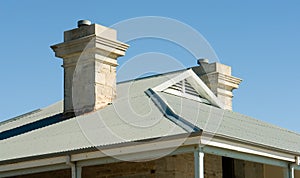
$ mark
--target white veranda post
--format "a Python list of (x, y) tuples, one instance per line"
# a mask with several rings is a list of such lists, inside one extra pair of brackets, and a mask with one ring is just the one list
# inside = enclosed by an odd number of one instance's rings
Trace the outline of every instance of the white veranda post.
[(194, 168), (195, 172), (195, 178), (204, 178), (204, 154), (199, 148), (195, 150), (194, 153), (194, 164), (195, 170)]

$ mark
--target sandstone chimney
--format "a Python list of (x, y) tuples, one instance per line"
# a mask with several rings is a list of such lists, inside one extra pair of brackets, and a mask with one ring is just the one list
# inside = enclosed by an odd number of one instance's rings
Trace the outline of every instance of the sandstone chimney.
[(201, 78), (204, 83), (208, 86), (221, 102), (223, 102), (225, 109), (232, 110), (232, 101), (233, 95), (232, 91), (238, 88), (242, 80), (231, 75), (231, 67), (220, 63), (215, 62), (213, 63), (209, 63), (209, 60), (205, 59), (199, 59), (198, 62), (199, 66), (195, 67), (192, 68), (195, 73)]
[(124, 55), (129, 45), (117, 41), (117, 34), (116, 30), (97, 24), (91, 24), (90, 21), (82, 20), (78, 22), (78, 28), (70, 30), (64, 32), (64, 42), (62, 43), (51, 46), (51, 47), (55, 53), (55, 56), (63, 59), (64, 77), (64, 115), (77, 115), (96, 110), (104, 107), (111, 102), (116, 96), (116, 76), (117, 58)]

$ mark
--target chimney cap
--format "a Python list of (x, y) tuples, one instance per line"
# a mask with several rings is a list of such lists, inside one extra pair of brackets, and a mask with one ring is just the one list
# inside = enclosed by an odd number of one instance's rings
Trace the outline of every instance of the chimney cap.
[(201, 58), (197, 60), (197, 64), (201, 65), (201, 63), (205, 63), (208, 64), (209, 63), (209, 59), (205, 58)]
[(87, 20), (79, 20), (77, 23), (78, 28), (82, 27), (83, 26), (87, 26), (91, 25), (91, 21)]

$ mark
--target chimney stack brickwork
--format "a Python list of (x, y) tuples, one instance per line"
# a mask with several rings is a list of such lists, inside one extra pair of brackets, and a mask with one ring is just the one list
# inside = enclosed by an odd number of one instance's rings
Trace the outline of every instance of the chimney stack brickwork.
[(226, 110), (232, 110), (232, 101), (233, 95), (232, 91), (238, 88), (242, 80), (231, 75), (231, 67), (220, 63), (214, 62), (216, 63), (209, 63), (208, 60), (199, 60), (198, 63), (201, 66), (194, 67), (192, 68), (194, 71), (211, 90), (224, 105)]
[(77, 28), (64, 32), (64, 42), (50, 47), (55, 51), (55, 56), (63, 59), (64, 77), (64, 115), (73, 114), (78, 115), (105, 107), (107, 104), (111, 103), (116, 96), (116, 77), (117, 57), (125, 55), (125, 52), (129, 46), (126, 44), (117, 41), (117, 35), (116, 30), (96, 24), (89, 25), (81, 25)]

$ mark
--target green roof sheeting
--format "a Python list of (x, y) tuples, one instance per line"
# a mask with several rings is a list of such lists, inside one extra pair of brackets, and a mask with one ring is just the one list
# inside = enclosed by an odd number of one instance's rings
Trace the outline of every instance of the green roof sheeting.
[(300, 151), (300, 134), (295, 133), (287, 130), (262, 121), (231, 111), (219, 109), (218, 108), (203, 104), (193, 100), (189, 100), (184, 98), (180, 98), (169, 94), (161, 93), (162, 96), (167, 100), (169, 104), (175, 111), (177, 113), (184, 118), (202, 129), (206, 132), (215, 133), (223, 136), (267, 146), (289, 151), (299, 153)]
[[(102, 109), (92, 113), (82, 115), (47, 126), (40, 128), (5, 139), (0, 140), (0, 161), (15, 159), (74, 150), (87, 148), (98, 146), (115, 144), (186, 133), (186, 131), (178, 125), (172, 122), (167, 118), (163, 114), (145, 93), (147, 89), (152, 88), (185, 71), (178, 71), (162, 75), (159, 75), (131, 81), (119, 83), (117, 86), (117, 99), (110, 105)], [(233, 112), (224, 110), (196, 101), (161, 92), (158, 92), (164, 101), (180, 116), (189, 122), (194, 124), (205, 132), (209, 132), (228, 137), (293, 152), (300, 153), (300, 135), (267, 123)], [(13, 119), (8, 122), (0, 123), (0, 134), (5, 131), (27, 124), (32, 123), (47, 117), (62, 113), (62, 101), (58, 103), (24, 116)]]

